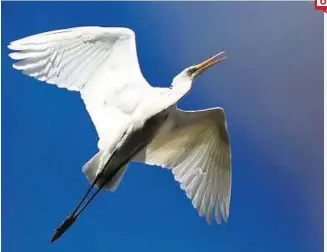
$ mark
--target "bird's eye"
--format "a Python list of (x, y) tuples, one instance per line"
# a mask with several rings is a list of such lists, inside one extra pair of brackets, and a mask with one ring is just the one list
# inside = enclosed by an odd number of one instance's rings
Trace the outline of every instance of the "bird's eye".
[(187, 70), (187, 74), (190, 76), (192, 76), (195, 71), (196, 70), (192, 67)]

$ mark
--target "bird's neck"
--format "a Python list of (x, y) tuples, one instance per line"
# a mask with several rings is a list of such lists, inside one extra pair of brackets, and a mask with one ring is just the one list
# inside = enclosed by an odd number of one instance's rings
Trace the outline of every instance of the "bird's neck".
[(190, 91), (192, 83), (191, 81), (185, 82), (173, 82), (171, 88), (155, 87), (154, 91), (158, 94), (159, 92), (159, 97), (155, 95), (157, 102), (160, 106), (161, 109), (170, 107), (175, 106), (177, 102), (185, 96)]
[(172, 100), (173, 98), (177, 102), (186, 95), (191, 90), (192, 82), (189, 80), (184, 80), (186, 81), (173, 82), (171, 87), (170, 90), (170, 96)]

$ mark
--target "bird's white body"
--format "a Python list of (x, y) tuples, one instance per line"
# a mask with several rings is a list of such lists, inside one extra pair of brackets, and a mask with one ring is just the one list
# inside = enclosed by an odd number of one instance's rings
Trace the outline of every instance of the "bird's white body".
[(142, 162), (172, 169), (174, 176), (199, 212), (201, 216), (205, 216), (210, 224), (214, 213), (217, 223), (228, 219), (231, 188), (231, 156), (229, 139), (224, 111), (220, 107), (201, 111), (184, 111), (177, 108), (175, 104), (190, 91), (193, 81), (193, 75), (200, 71), (200, 67), (185, 70), (175, 77), (170, 88), (152, 88), (144, 78), (138, 64), (134, 32), (126, 28), (80, 27), (33, 35), (10, 43), (9, 48), (17, 51), (10, 54), (11, 58), (19, 61), (13, 67), (39, 80), (70, 90), (79, 91), (99, 135), (98, 147), (100, 151), (84, 165), (83, 170), (91, 183), (101, 171), (111, 172), (118, 169), (114, 178), (106, 183), (105, 188), (114, 191), (119, 184), (127, 168), (128, 161)]

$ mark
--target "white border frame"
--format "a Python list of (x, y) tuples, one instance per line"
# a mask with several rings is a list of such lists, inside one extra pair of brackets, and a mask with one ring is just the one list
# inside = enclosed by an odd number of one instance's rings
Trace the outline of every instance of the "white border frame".
[(327, 77), (326, 75), (327, 71), (327, 15), (325, 12), (324, 15), (324, 251), (326, 251), (327, 249), (326, 243), (327, 239), (326, 229), (327, 225), (326, 215), (327, 209), (327, 202), (326, 198), (327, 194), (327, 185), (326, 187), (327, 174), (326, 172), (327, 162), (325, 157), (327, 156), (327, 136), (326, 132), (327, 118), (326, 113), (327, 115), (327, 103), (325, 98), (327, 95), (327, 91), (326, 87)]
[[(327, 135), (325, 131), (325, 128), (327, 124), (327, 103), (325, 98), (327, 95), (327, 89), (325, 88), (327, 80), (327, 75), (326, 77), (327, 69), (327, 14), (324, 12), (324, 156), (327, 156)], [(324, 158), (324, 247), (324, 251), (327, 251), (327, 247), (326, 243), (327, 239), (326, 229), (327, 225), (327, 221), (325, 217), (327, 210), (327, 202), (326, 198), (327, 196), (327, 187), (326, 183), (327, 177), (326, 169), (327, 165), (327, 160)], [(0, 143), (1, 141), (1, 101), (0, 103)], [(1, 199), (0, 201), (0, 226), (1, 224)], [(1, 38), (1, 20), (0, 18), (0, 40)], [(0, 79), (1, 77), (1, 60), (0, 62)], [(1, 143), (0, 145), (0, 161), (1, 159)], [(2, 247), (1, 244), (1, 236), (0, 239), (0, 252)], [(0, 165), (0, 180), (1, 178), (1, 163)], [(1, 181), (0, 183), (0, 196), (1, 194)], [(0, 101), (1, 99), (1, 87), (0, 89)], [(14, 1), (12, 0), (1, 0), (4, 1)], [(139, 0), (142, 1), (152, 1), (150, 0)], [(0, 17), (1, 15), (1, 5), (0, 6)], [(72, 1), (81, 1), (79, 0), (69, 0)], [(252, 1), (261, 1), (259, 0), (249, 0)], [(67, 1), (65, 0), (56, 0), (59, 1)], [(168, 1), (176, 1), (174, 0), (165, 0)], [(216, 1), (214, 0), (205, 0), (208, 1)], [(1, 46), (0, 48), (0, 56), (1, 54)], [(188, 0), (180, 0), (183, 1), (190, 1)], [(241, 0), (233, 0), (236, 1), (243, 1)], [(24, 1), (30, 1), (28, 0), (21, 0)], [(292, 1), (298, 1), (296, 0), (289, 0)], [(99, 0), (102, 1), (107, 1), (105, 0)], [(198, 1), (196, 0), (190, 0), (193, 1)], [(311, 7), (314, 8), (314, 5)], [(306, 1), (302, 0), (300, 1)], [(1, 235), (1, 229), (0, 232)]]

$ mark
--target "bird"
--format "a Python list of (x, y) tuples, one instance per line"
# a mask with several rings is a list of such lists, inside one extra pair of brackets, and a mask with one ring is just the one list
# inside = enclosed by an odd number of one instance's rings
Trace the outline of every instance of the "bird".
[(51, 243), (60, 238), (100, 191), (116, 191), (123, 178), (130, 163), (138, 162), (171, 170), (174, 178), (191, 201), (193, 206), (210, 225), (214, 220), (219, 224), (228, 221), (231, 196), (231, 148), (226, 116), (223, 108), (219, 107), (190, 111), (179, 109), (177, 103), (190, 92), (195, 80), (212, 66), (224, 61), (227, 57), (225, 49), (201, 63), (186, 68), (174, 77), (169, 87), (153, 87), (147, 82), (140, 69), (137, 52), (135, 32), (130, 28), (118, 27), (84, 26), (51, 31), (28, 36), (11, 42), (8, 47), (11, 51), (8, 56), (14, 60), (13, 67), (26, 75), (46, 83), (72, 91), (79, 92), (82, 99), (98, 134), (98, 152), (83, 166), (82, 170), (90, 184), (87, 191), (73, 211), (54, 232)]

